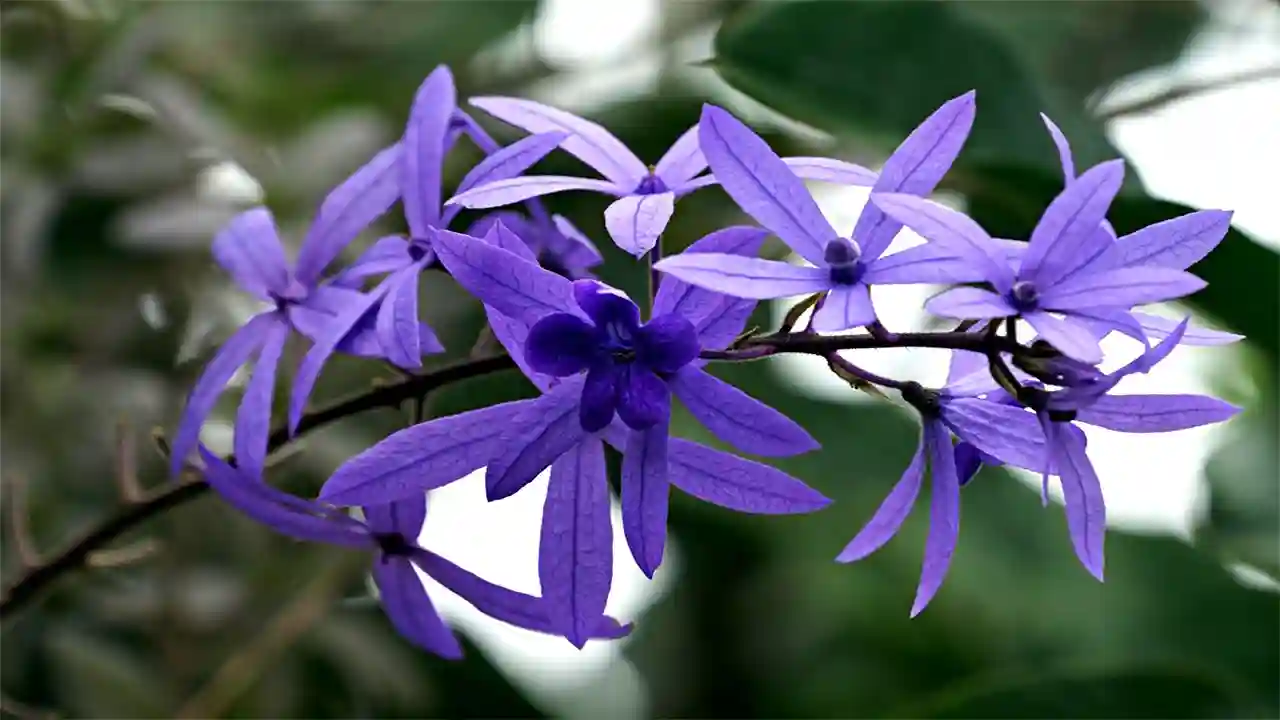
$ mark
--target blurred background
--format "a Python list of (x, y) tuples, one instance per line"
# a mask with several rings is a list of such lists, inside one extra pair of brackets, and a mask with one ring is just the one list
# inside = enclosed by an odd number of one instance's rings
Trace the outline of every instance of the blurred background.
[[(4, 583), (19, 577), (29, 544), (46, 556), (123, 505), (117, 477), (135, 467), (145, 486), (167, 482), (150, 430), (174, 425), (186, 392), (213, 350), (255, 307), (210, 261), (211, 234), (239, 210), (266, 202), (295, 248), (323, 193), (400, 134), (415, 87), (439, 62), (452, 65), (461, 94), (520, 94), (600, 120), (649, 162), (697, 119), (702, 102), (719, 102), (748, 120), (783, 154), (829, 154), (875, 167), (910, 129), (944, 100), (976, 87), (980, 112), (971, 137), (942, 194), (1001, 237), (1024, 237), (1062, 182), (1057, 156), (1036, 114), (1044, 110), (1068, 132), (1080, 166), (1125, 156), (1131, 172), (1109, 218), (1121, 233), (1201, 207), (1236, 210), (1231, 236), (1194, 270), (1211, 284), (1186, 305), (1166, 309), (1250, 338), (1230, 348), (1182, 348), (1154, 374), (1125, 381), (1122, 392), (1211, 392), (1247, 408), (1226, 425), (1149, 438), (1090, 431), (1090, 447), (1109, 499), (1108, 582), (1099, 585), (1075, 562), (1059, 505), (1043, 508), (1027, 479), (987, 468), (965, 489), (963, 535), (946, 585), (922, 617), (907, 620), (922, 555), (927, 514), (917, 510), (894, 542), (852, 567), (832, 562), (905, 468), (917, 436), (910, 413), (829, 379), (821, 361), (781, 360), (718, 368), (717, 373), (802, 422), (825, 450), (778, 463), (837, 501), (816, 516), (742, 517), (673, 493), (668, 561), (652, 582), (636, 571), (618, 533), (612, 613), (639, 623), (632, 638), (585, 648), (490, 622), (437, 588), (440, 604), (467, 641), (467, 660), (453, 665), (415, 651), (396, 637), (368, 594), (363, 556), (285, 541), (206, 495), (148, 522), (62, 580), (2, 629), (0, 708), (6, 715), (122, 717), (1280, 717), (1280, 486), (1276, 387), (1280, 326), (1280, 4), (1269, 0), (1054, 2), (745, 2), (710, 0), (351, 2), (130, 2), (122, 0), (0, 1), (0, 309)], [(478, 476), (432, 494), (424, 544), (495, 581), (536, 593), (537, 518), (546, 478), (513, 498), (488, 506)], [(385, 409), (327, 427), (277, 458), (272, 482), (311, 494), (335, 466), (407, 422), (406, 414)], [(450, 280), (431, 274), (421, 288), (423, 312), (458, 358), (470, 348), (484, 317)], [(568, 193), (549, 199), (606, 251), (603, 279), (634, 292), (644, 287), (640, 269), (606, 242), (602, 197)], [(665, 241), (674, 249), (743, 217), (718, 189), (684, 199)], [(430, 411), (441, 415), (533, 393), (524, 379), (507, 372), (434, 395)], [(876, 371), (938, 383), (947, 358), (917, 349), (858, 358)], [(393, 377), (381, 364), (340, 359), (324, 374), (317, 397), (335, 397)], [(934, 289), (908, 287), (876, 296), (889, 328), (928, 327), (919, 305)], [(851, 229), (867, 190), (814, 186), (837, 229)], [(228, 451), (236, 388), (204, 431), (206, 443)], [(453, 183), (479, 156), (464, 142), (447, 162)], [(540, 170), (578, 175), (578, 162), (557, 154)], [(783, 308), (762, 304), (754, 323), (774, 327)], [(684, 414), (678, 432), (714, 442)], [(368, 236), (402, 229), (396, 211)], [(518, 134), (481, 116), (504, 142)], [(1115, 358), (1136, 350), (1117, 340)]]

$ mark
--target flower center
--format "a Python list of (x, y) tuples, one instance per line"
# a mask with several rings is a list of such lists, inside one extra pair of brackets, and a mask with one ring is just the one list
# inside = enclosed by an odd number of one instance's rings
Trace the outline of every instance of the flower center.
[(640, 181), (632, 193), (640, 195), (647, 195), (658, 194), (668, 192), (668, 188), (662, 179), (655, 174), (651, 173), (640, 180)]
[(276, 293), (271, 293), (271, 298), (274, 302), (276, 310), (283, 311), (290, 306), (305, 300), (308, 295), (308, 288), (297, 280), (291, 279), (289, 285), (284, 291)]
[(602, 328), (604, 338), (603, 343), (604, 347), (615, 361), (621, 363), (628, 363), (634, 360), (636, 356), (634, 345), (634, 335), (622, 322), (608, 322)]
[(1016, 309), (1023, 312), (1035, 310), (1037, 308), (1039, 296), (1038, 290), (1032, 281), (1020, 281), (1013, 284), (1010, 292), (1009, 299)]
[(392, 557), (397, 556), (405, 556), (409, 555), (413, 547), (401, 533), (395, 532), (390, 533), (378, 533), (373, 536), (384, 556)]
[(413, 262), (417, 262), (421, 260), (425, 257), (430, 248), (427, 240), (422, 238), (412, 238), (409, 243), (408, 254)]
[(842, 285), (851, 285), (857, 283), (863, 272), (864, 268), (860, 261), (861, 249), (854, 241), (844, 238), (836, 238), (828, 242), (824, 250), (824, 260), (828, 267), (832, 282)]

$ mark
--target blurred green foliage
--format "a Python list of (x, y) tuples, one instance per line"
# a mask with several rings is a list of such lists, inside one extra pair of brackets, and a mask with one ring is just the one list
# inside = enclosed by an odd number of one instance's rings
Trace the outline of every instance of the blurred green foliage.
[[(219, 163), (231, 160), (258, 180), (287, 237), (295, 242), (326, 189), (398, 134), (416, 84), (441, 61), (453, 65), (461, 94), (541, 93), (581, 79), (537, 54), (531, 39), (537, 1), (158, 3), (69, 0), (0, 4), (3, 38), (0, 342), (4, 477), (26, 479), (32, 531), (41, 547), (55, 547), (117, 506), (115, 420), (127, 417), (139, 442), (150, 426), (171, 426), (192, 378), (246, 308), (207, 258), (210, 233), (254, 197), (232, 199), (207, 192)], [(1274, 254), (1236, 230), (1196, 271), (1212, 284), (1192, 302), (1222, 325), (1245, 334), (1256, 398), (1209, 469), (1212, 507), (1192, 546), (1173, 538), (1109, 533), (1107, 584), (1094, 583), (1073, 559), (1061, 513), (1002, 471), (985, 469), (966, 494), (964, 533), (948, 582), (926, 614), (907, 619), (925, 537), (920, 512), (883, 551), (852, 568), (830, 562), (903, 470), (917, 432), (908, 415), (886, 404), (837, 405), (802, 397), (759, 362), (716, 371), (811, 428), (826, 450), (779, 463), (838, 501), (812, 518), (741, 517), (676, 495), (670, 520), (682, 567), (671, 591), (644, 615), (624, 651), (647, 685), (648, 715), (706, 717), (1275, 717), (1280, 714), (1280, 609), (1275, 594), (1242, 587), (1222, 566), (1237, 559), (1279, 573), (1275, 452), (1278, 267)], [(836, 134), (838, 146), (815, 147), (782, 133), (765, 134), (780, 151), (853, 155), (874, 164), (933, 107), (970, 87), (979, 89), (979, 122), (949, 184), (993, 233), (1022, 238), (1061, 182), (1056, 155), (1035, 114), (1045, 110), (1066, 129), (1082, 165), (1117, 155), (1092, 112), (1096, 98), (1125, 76), (1170, 62), (1205, 21), (1204, 5), (1181, 2), (1021, 3), (670, 2), (648, 58), (660, 64), (656, 82), (639, 98), (596, 93), (586, 114), (604, 122), (643, 157), (653, 159), (697, 118), (711, 75), (677, 50), (720, 22), (711, 65), (727, 82), (782, 113)], [(365, 594), (360, 557), (286, 542), (206, 497), (150, 523), (112, 549), (142, 558), (70, 577), (3, 631), (3, 697), (63, 715), (145, 717), (200, 712), (243, 717), (528, 717), (569, 711), (525, 696), (473, 645), (465, 662), (451, 665), (416, 652), (396, 638)], [(273, 482), (310, 493), (335, 465), (405, 423), (404, 412), (382, 411), (326, 429), (275, 468)], [(471, 346), (483, 316), (451, 281), (431, 274), (420, 304), (456, 357)], [(667, 238), (673, 248), (743, 218), (721, 193), (708, 190), (684, 199)], [(453, 387), (433, 398), (433, 412), (451, 413), (534, 392), (520, 377), (510, 373)], [(1146, 196), (1135, 178), (1111, 216), (1122, 232), (1187, 210)], [(374, 363), (336, 362), (321, 381), (320, 395), (344, 394), (388, 374)], [(604, 198), (570, 194), (550, 203), (601, 242)], [(646, 281), (640, 269), (604, 242), (606, 280), (637, 293)], [(161, 460), (145, 450), (137, 458), (147, 483), (164, 482)], [(19, 570), (17, 550), (8, 533), (2, 549), (6, 581)], [(466, 149), (448, 164), (454, 182), (475, 155)], [(546, 172), (580, 172), (572, 158), (552, 157)], [(683, 415), (677, 431), (710, 443), (710, 437)], [(377, 231), (398, 230), (394, 211)]]

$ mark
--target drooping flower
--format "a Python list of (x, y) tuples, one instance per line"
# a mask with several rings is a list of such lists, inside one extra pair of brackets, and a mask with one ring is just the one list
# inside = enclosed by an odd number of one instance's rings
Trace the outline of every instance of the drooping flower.
[[(559, 146), (599, 172), (604, 179), (557, 176), (525, 176), (496, 181), (456, 194), (447, 204), (475, 208), (493, 208), (544, 195), (570, 190), (585, 190), (618, 197), (605, 212), (605, 226), (617, 246), (638, 258), (653, 249), (673, 214), (675, 201), (688, 193), (716, 182), (714, 175), (699, 175), (708, 165), (700, 149), (697, 125), (684, 132), (654, 166), (647, 167), (626, 145), (600, 125), (567, 112), (528, 100), (502, 97), (472, 98), (471, 104), (508, 123), (532, 133), (564, 130), (572, 135)], [(855, 185), (871, 185), (875, 180), (875, 173), (855, 165), (822, 158), (791, 158), (787, 160), (803, 177)]]
[[(200, 430), (220, 394), (237, 370), (258, 352), (256, 367), (239, 407), (235, 423), (235, 450), (239, 463), (250, 473), (260, 472), (266, 453), (276, 369), (291, 328), (314, 341), (324, 336), (333, 320), (348, 308), (364, 301), (359, 291), (321, 280), (326, 268), (358, 234), (389, 209), (400, 193), (393, 175), (398, 151), (394, 147), (383, 150), (326, 196), (301, 245), (295, 265), (290, 268), (275, 222), (267, 208), (253, 208), (233, 218), (214, 238), (212, 256), (242, 290), (273, 306), (237, 329), (213, 357), (189, 393), (180, 423), (172, 440), (171, 472), (177, 474), (198, 442)], [(381, 357), (383, 348), (368, 333), (351, 333), (334, 349), (366, 357)]]
[[(753, 258), (685, 254), (667, 258), (655, 265), (659, 270), (696, 285), (731, 295), (761, 299), (825, 292), (821, 307), (815, 313), (812, 328), (821, 333), (869, 325), (877, 319), (868, 291), (872, 284), (953, 283), (977, 279), (974, 268), (926, 245), (882, 256), (902, 226), (871, 203), (864, 208), (850, 237), (842, 237), (830, 225), (797, 175), (748, 127), (720, 108), (706, 105), (699, 125), (701, 146), (719, 183), (740, 207), (812, 265), (804, 266)], [(954, 161), (966, 139), (974, 117), (974, 93), (970, 92), (944, 104), (909, 135), (886, 162), (871, 191), (925, 194), (933, 190)]]
[(1146, 337), (1126, 311), (1135, 305), (1173, 299), (1198, 291), (1206, 283), (1183, 270), (1143, 265), (1115, 267), (1098, 259), (1107, 257), (1114, 243), (1099, 227), (1123, 179), (1123, 162), (1117, 160), (1101, 164), (1084, 173), (1053, 200), (1039, 221), (1015, 271), (1007, 262), (1007, 254), (973, 221), (965, 215), (919, 197), (890, 193), (872, 196), (872, 203), (919, 234), (979, 266), (995, 292), (975, 287), (957, 287), (931, 298), (924, 307), (934, 315), (962, 319), (1024, 318), (1040, 336), (1064, 354), (1092, 365), (1102, 361), (1102, 350), (1089, 322), (1100, 322), (1140, 338)]
[[(384, 610), (395, 629), (414, 645), (447, 659), (460, 659), (463, 654), (460, 644), (436, 610), (416, 572), (415, 567), (486, 614), (514, 626), (545, 633), (552, 632), (545, 600), (492, 584), (419, 545), (418, 541), (426, 514), (426, 502), (422, 495), (396, 502), (362, 507), (363, 522), (324, 504), (284, 493), (222, 460), (201, 446), (200, 451), (205, 467), (205, 478), (226, 502), (249, 517), (282, 534), (301, 540), (369, 550), (374, 555), (373, 578)], [(591, 626), (591, 638), (617, 638), (626, 636), (632, 629), (601, 613)]]

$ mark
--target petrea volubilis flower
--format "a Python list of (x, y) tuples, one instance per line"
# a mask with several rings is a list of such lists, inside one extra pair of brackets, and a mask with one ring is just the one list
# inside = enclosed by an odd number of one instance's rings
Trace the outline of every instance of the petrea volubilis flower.
[[(326, 334), (329, 325), (346, 308), (363, 300), (358, 291), (320, 280), (325, 269), (360, 232), (388, 210), (400, 194), (395, 180), (396, 150), (383, 150), (327, 195), (301, 245), (295, 265), (290, 269), (272, 214), (265, 208), (256, 208), (237, 215), (216, 235), (211, 248), (215, 260), (243, 290), (272, 306), (232, 334), (207, 365), (190, 393), (172, 443), (171, 472), (177, 474), (198, 442), (200, 430), (220, 394), (235, 372), (257, 352), (257, 364), (236, 415), (234, 445), (239, 464), (252, 474), (260, 473), (266, 453), (276, 369), (291, 328), (314, 341)], [(366, 357), (381, 357), (381, 346), (368, 334), (352, 333), (334, 349)]]
[[(719, 184), (741, 208), (813, 265), (801, 266), (755, 258), (684, 254), (664, 259), (655, 268), (690, 283), (727, 294), (762, 299), (825, 292), (822, 305), (815, 313), (812, 330), (829, 332), (870, 325), (877, 319), (868, 291), (872, 284), (950, 283), (974, 280), (974, 269), (925, 245), (883, 257), (902, 225), (868, 203), (849, 238), (841, 237), (830, 225), (799, 177), (748, 127), (720, 108), (706, 105), (699, 126), (701, 147)], [(871, 191), (925, 194), (932, 191), (956, 158), (968, 135), (976, 111), (973, 91), (947, 102), (916, 128), (887, 160)]]
[[(471, 104), (502, 120), (532, 133), (564, 130), (572, 135), (559, 146), (599, 172), (604, 179), (557, 176), (528, 176), (501, 180), (456, 194), (447, 204), (475, 208), (493, 208), (544, 195), (570, 190), (594, 191), (619, 198), (605, 210), (605, 226), (615, 243), (623, 250), (638, 257), (654, 248), (674, 212), (675, 201), (683, 195), (716, 182), (714, 175), (699, 175), (708, 165), (700, 149), (697, 125), (683, 133), (654, 166), (648, 167), (614, 135), (598, 124), (558, 109), (524, 99), (497, 97), (472, 98)], [(870, 186), (875, 180), (875, 173), (855, 165), (825, 158), (789, 158), (788, 162), (811, 179)]]
[[(490, 583), (417, 544), (427, 512), (423, 495), (393, 503), (362, 507), (363, 522), (322, 503), (307, 500), (279, 491), (200, 447), (207, 481), (222, 498), (240, 512), (280, 533), (300, 540), (369, 550), (374, 554), (373, 577), (384, 610), (395, 629), (408, 641), (446, 659), (460, 659), (464, 653), (457, 639), (437, 612), (417, 574), (415, 567), (489, 616), (515, 626), (544, 633), (552, 632), (543, 600)], [(626, 636), (631, 628), (601, 614), (592, 625), (592, 638), (617, 638)]]
[(586, 279), (592, 277), (591, 270), (604, 260), (593, 242), (566, 218), (559, 214), (549, 215), (544, 212), (532, 212), (527, 216), (518, 212), (502, 210), (490, 213), (473, 224), (465, 233), (474, 237), (486, 237), (499, 221), (527, 244), (537, 263), (551, 271), (571, 279)]
[(969, 259), (983, 271), (994, 291), (973, 287), (953, 288), (930, 299), (924, 307), (934, 315), (962, 319), (1023, 318), (1048, 342), (1064, 354), (1092, 365), (1102, 361), (1102, 352), (1090, 322), (1101, 322), (1142, 339), (1145, 335), (1126, 311), (1135, 305), (1173, 299), (1193, 293), (1206, 286), (1202, 280), (1179, 269), (1142, 265), (1119, 267), (1100, 261), (1115, 243), (1099, 228), (1123, 178), (1123, 162), (1105, 162), (1084, 173), (1053, 200), (1038, 222), (1015, 270), (1007, 263), (1007, 254), (973, 221), (965, 215), (919, 197), (891, 193), (872, 196), (872, 203), (928, 240)]

